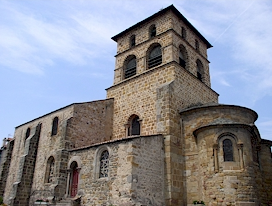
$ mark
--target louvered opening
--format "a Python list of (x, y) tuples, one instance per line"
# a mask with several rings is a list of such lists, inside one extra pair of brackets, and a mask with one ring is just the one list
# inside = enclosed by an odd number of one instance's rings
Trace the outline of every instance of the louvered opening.
[(159, 46), (155, 47), (150, 53), (148, 63), (148, 68), (150, 68), (160, 65), (162, 62), (162, 58), (161, 47)]
[(127, 65), (125, 71), (125, 79), (130, 77), (136, 75), (136, 59), (134, 58), (130, 60)]

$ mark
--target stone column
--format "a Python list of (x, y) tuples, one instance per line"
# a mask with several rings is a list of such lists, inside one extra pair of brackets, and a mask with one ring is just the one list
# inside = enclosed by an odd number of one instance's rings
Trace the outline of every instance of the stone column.
[(140, 127), (140, 134), (138, 135), (141, 135), (142, 131), (142, 119), (138, 119), (138, 120)]
[(213, 146), (214, 152), (214, 164), (215, 172), (219, 172), (218, 159), (218, 144), (214, 144)]
[(67, 180), (66, 191), (65, 196), (66, 198), (69, 197), (69, 193), (70, 187), (71, 177), (72, 169), (68, 169), (67, 171), (68, 175)]
[(241, 143), (238, 143), (238, 148), (240, 163), (240, 169), (243, 170), (244, 170), (244, 166), (243, 155), (243, 143), (239, 142)]
[(130, 136), (128, 135), (128, 131), (130, 124), (128, 123), (126, 124), (124, 124), (125, 130), (125, 137), (126, 137)]

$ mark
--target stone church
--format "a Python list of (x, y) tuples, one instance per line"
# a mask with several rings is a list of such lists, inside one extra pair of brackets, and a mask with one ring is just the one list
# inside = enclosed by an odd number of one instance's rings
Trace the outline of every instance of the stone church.
[(211, 87), (207, 50), (213, 46), (199, 32), (172, 4), (111, 38), (117, 43), (116, 62), (114, 72), (113, 85), (106, 89), (107, 95), (106, 99), (92, 102), (74, 103), (15, 127), (14, 139), (6, 139), (1, 149), (0, 192), (6, 204), (13, 206), (44, 205), (65, 206), (185, 206), (192, 205), (194, 201), (202, 201), (208, 206), (225, 205), (245, 206), (272, 205), (272, 166), (271, 151), (272, 141), (262, 139), (254, 123), (258, 116), (256, 112), (248, 108), (218, 103), (218, 95)]

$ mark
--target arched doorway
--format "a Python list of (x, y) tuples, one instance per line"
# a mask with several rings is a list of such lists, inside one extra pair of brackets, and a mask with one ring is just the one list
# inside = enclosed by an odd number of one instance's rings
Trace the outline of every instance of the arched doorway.
[(73, 161), (70, 167), (71, 171), (70, 182), (70, 195), (71, 197), (75, 197), (77, 193), (78, 189), (78, 184), (79, 174), (79, 170), (77, 162)]

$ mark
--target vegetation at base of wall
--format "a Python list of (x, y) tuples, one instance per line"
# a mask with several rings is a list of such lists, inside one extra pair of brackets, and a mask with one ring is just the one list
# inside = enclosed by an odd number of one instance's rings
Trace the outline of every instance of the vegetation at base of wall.
[(195, 204), (201, 204), (205, 205), (204, 201), (200, 201), (195, 200), (194, 202), (193, 200), (193, 204), (197, 205)]
[(1, 197), (0, 195), (0, 206), (7, 206), (7, 204), (4, 204), (3, 199), (2, 195)]

